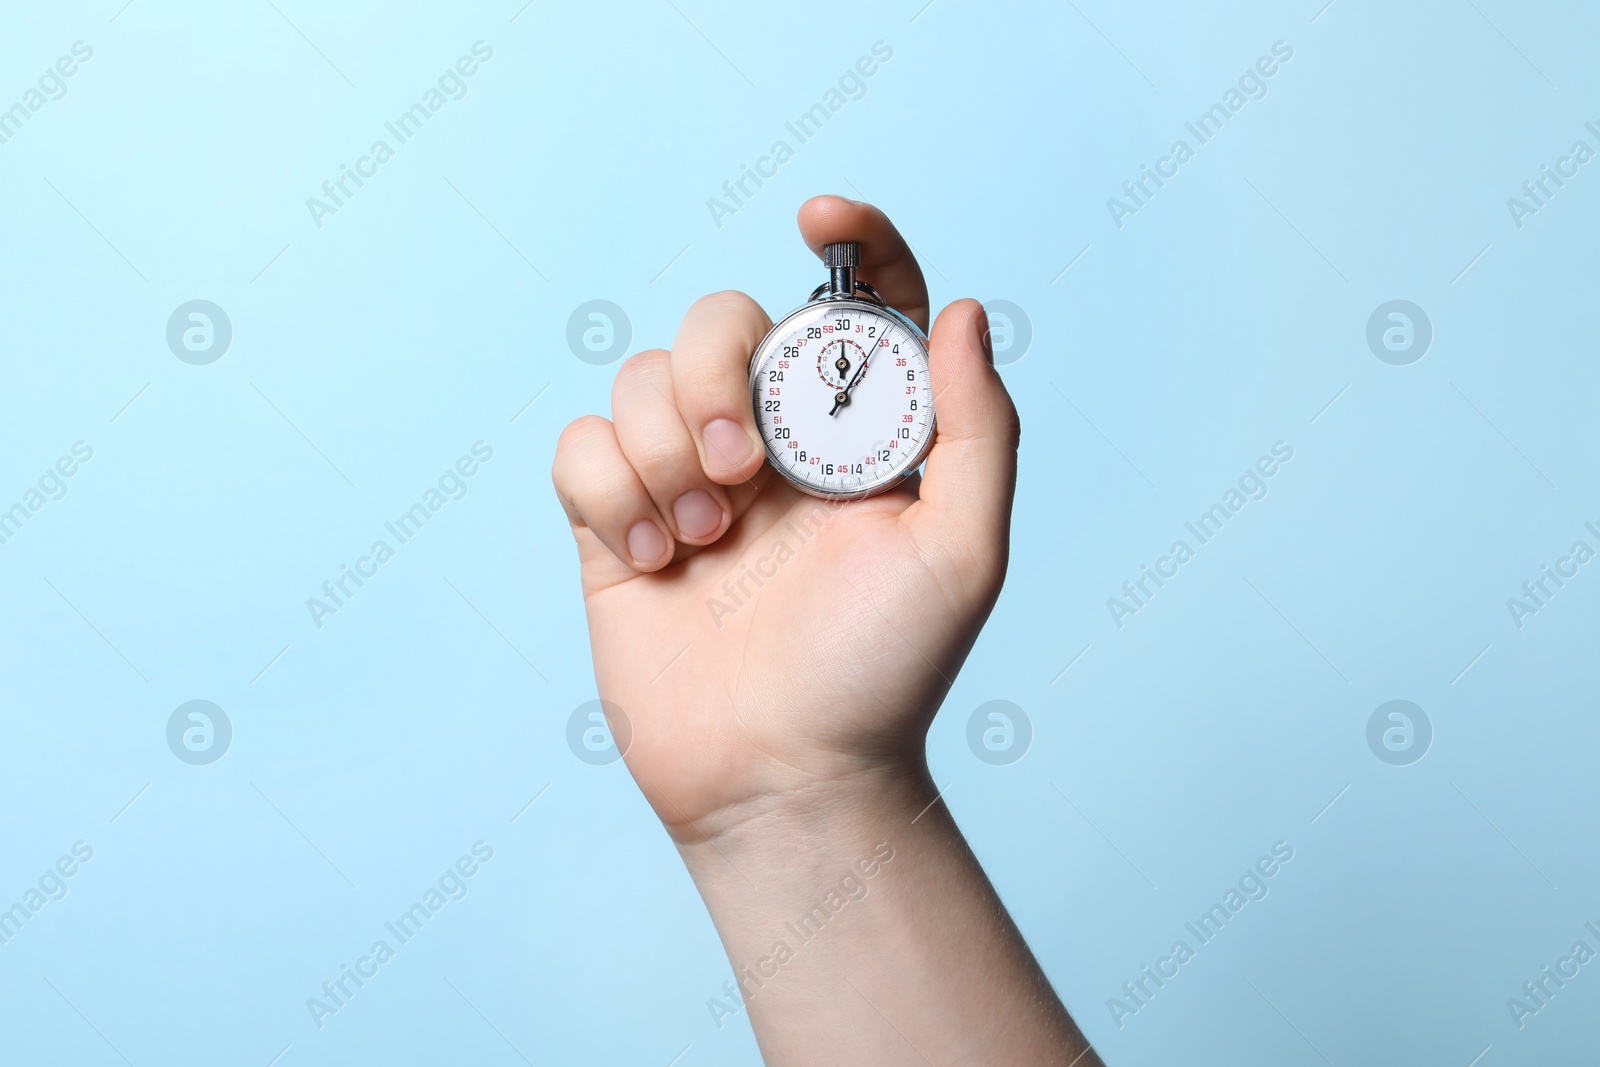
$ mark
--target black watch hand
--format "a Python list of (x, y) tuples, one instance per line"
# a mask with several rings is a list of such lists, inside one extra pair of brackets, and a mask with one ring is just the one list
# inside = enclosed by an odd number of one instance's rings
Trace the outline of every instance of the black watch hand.
[(857, 386), (868, 367), (868, 360), (864, 357), (853, 378), (847, 386), (836, 394), (834, 407), (829, 412), (830, 416), (834, 416), (841, 406), (849, 402), (851, 392)]

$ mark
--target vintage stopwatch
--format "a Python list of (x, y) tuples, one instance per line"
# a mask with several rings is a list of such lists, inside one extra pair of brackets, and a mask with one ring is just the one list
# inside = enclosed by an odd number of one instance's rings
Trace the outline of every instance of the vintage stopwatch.
[(807, 303), (778, 322), (756, 348), (751, 359), (749, 381), (755, 416), (771, 465), (795, 487), (810, 495), (837, 500), (860, 499), (888, 490), (912, 474), (924, 460), (935, 439), (935, 418), (926, 338), (915, 324), (885, 303), (872, 287), (855, 279), (860, 247), (855, 243), (833, 243), (824, 247), (823, 262), (831, 278), (813, 292)]

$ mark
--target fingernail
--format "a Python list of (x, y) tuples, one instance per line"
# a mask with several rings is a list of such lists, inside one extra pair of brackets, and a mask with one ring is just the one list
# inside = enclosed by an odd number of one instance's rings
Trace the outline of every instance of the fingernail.
[(708, 459), (713, 463), (729, 468), (738, 468), (747, 460), (754, 448), (749, 436), (741, 426), (728, 419), (715, 419), (705, 426), (703, 436), (708, 452)]
[(723, 520), (723, 509), (707, 491), (697, 488), (686, 492), (677, 498), (673, 506), (674, 517), (680, 532), (684, 537), (695, 540), (711, 536), (720, 528)]
[(630, 529), (627, 537), (628, 549), (636, 565), (646, 566), (655, 562), (663, 555), (667, 547), (665, 539), (659, 528), (651, 521), (643, 520), (638, 522)]
[(986, 309), (980, 305), (978, 314), (974, 316), (974, 323), (980, 334), (980, 346), (986, 361), (990, 366), (994, 366), (994, 358), (990, 325)]

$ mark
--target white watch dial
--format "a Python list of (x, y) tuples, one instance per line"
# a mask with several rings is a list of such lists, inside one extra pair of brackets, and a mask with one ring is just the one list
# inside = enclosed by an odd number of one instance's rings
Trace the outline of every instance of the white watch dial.
[(898, 316), (860, 300), (824, 301), (807, 305), (780, 322), (761, 343), (752, 359), (751, 388), (757, 422), (772, 464), (796, 486), (817, 495), (833, 497), (866, 496), (895, 484), (920, 464), (933, 440), (934, 418), (927, 349), (918, 332)]

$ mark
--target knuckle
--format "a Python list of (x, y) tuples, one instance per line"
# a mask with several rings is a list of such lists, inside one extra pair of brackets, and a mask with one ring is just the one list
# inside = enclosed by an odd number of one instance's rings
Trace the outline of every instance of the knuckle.
[[(630, 509), (638, 492), (638, 481), (633, 471), (624, 467), (614, 467), (594, 474), (586, 489), (586, 496), (597, 502), (605, 502), (605, 511)], [(624, 521), (620, 516), (618, 521)]]
[(668, 358), (668, 353), (664, 350), (658, 348), (644, 350), (631, 356), (624, 362), (619, 370), (619, 375), (623, 374), (636, 375), (653, 373), (658, 366)]
[(696, 342), (686, 354), (690, 357), (687, 361), (679, 360), (673, 364), (674, 372), (686, 370), (697, 377), (706, 371), (724, 368), (725, 362), (721, 355), (740, 350), (746, 358), (770, 326), (770, 322), (763, 309), (748, 295), (735, 289), (705, 295), (695, 302), (685, 320), (686, 329), (680, 329), (680, 340), (686, 334)]
[(609, 425), (608, 421), (600, 416), (589, 414), (580, 417), (568, 423), (563, 429), (558, 438), (556, 453), (557, 463), (565, 456), (570, 457), (573, 453), (582, 449), (587, 441), (592, 440), (597, 433), (603, 432)]
[(730, 289), (716, 292), (702, 296), (692, 305), (691, 310), (697, 314), (746, 314), (752, 311), (761, 312), (760, 307), (754, 299), (744, 292)]
[(664, 350), (650, 349), (633, 355), (621, 364), (613, 382), (613, 396), (628, 392), (648, 391), (656, 381), (667, 377), (664, 371), (669, 356)]
[(683, 475), (691, 466), (698, 469), (698, 458), (692, 449), (686, 447), (687, 442), (669, 441), (653, 436), (649, 439), (638, 442), (628, 456), (629, 463), (646, 483), (658, 483)]

